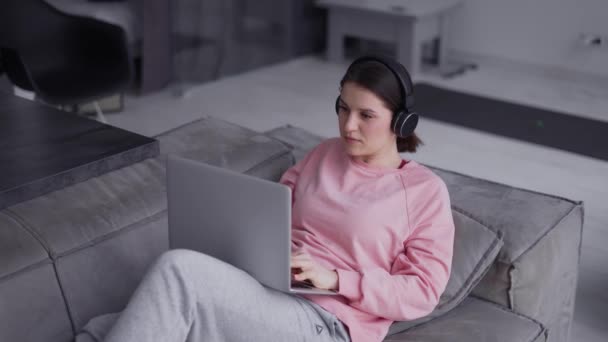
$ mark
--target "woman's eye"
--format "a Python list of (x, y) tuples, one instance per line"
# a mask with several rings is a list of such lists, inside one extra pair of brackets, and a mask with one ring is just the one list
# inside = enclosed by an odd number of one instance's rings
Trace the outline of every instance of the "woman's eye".
[(365, 113), (362, 113), (363, 118), (365, 119), (369, 119), (373, 118), (373, 116)]

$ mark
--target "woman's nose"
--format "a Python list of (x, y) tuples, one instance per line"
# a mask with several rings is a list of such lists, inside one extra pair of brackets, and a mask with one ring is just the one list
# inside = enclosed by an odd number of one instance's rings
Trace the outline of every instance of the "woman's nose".
[(344, 124), (344, 129), (347, 131), (352, 131), (357, 129), (358, 122), (357, 121), (356, 115), (354, 113), (350, 113), (346, 116)]

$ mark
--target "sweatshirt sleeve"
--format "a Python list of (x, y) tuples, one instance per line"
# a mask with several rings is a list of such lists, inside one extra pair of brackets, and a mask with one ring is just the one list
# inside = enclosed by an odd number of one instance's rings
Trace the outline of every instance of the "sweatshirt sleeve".
[[(279, 183), (286, 185), (291, 189), (292, 195), (295, 191), (295, 187), (302, 168), (303, 160), (302, 160), (297, 163), (285, 171), (279, 181)], [(293, 202), (293, 197), (292, 200)]]
[[(291, 167), (284, 173), (279, 181), (279, 183), (286, 185), (291, 189), (291, 193), (292, 205), (293, 206), (295, 199), (295, 192), (297, 183), (302, 170), (307, 160), (306, 157), (301, 160)], [(312, 151), (306, 156), (308, 157)]]
[(301, 173), (307, 163), (312, 159), (315, 154), (319, 153), (318, 151), (323, 142), (310, 151), (299, 161), (294, 165), (285, 171), (281, 177), (279, 183), (286, 185), (291, 189), (292, 197), (292, 206), (295, 201), (295, 192), (297, 183)]
[(446, 186), (440, 179), (436, 180), (419, 203), (408, 201), (408, 211), (410, 218), (410, 234), (403, 243), (404, 249), (393, 262), (390, 273), (381, 268), (363, 269), (359, 271), (337, 270), (339, 281), (339, 292), (349, 300), (351, 306), (374, 315), (396, 321), (412, 320), (429, 314), (435, 307), (447, 284), (451, 268), (454, 234), (454, 226), (449, 197)]

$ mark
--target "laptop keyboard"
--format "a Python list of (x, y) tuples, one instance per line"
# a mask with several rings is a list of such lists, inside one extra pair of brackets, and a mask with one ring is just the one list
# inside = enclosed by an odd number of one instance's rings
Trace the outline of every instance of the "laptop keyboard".
[(307, 280), (305, 281), (299, 281), (291, 279), (291, 286), (297, 288), (309, 288), (311, 289), (316, 288), (311, 282)]

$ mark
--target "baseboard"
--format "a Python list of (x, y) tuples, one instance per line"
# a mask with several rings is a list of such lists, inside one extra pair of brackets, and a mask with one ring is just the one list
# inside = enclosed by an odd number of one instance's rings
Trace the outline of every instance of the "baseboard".
[(448, 55), (451, 60), (473, 63), (483, 66), (494, 67), (520, 72), (563, 81), (569, 81), (582, 82), (595, 85), (602, 87), (608, 87), (608, 76), (598, 75), (574, 70), (556, 66), (538, 64), (534, 63), (519, 61), (502, 57), (473, 53), (455, 49), (450, 49)]

